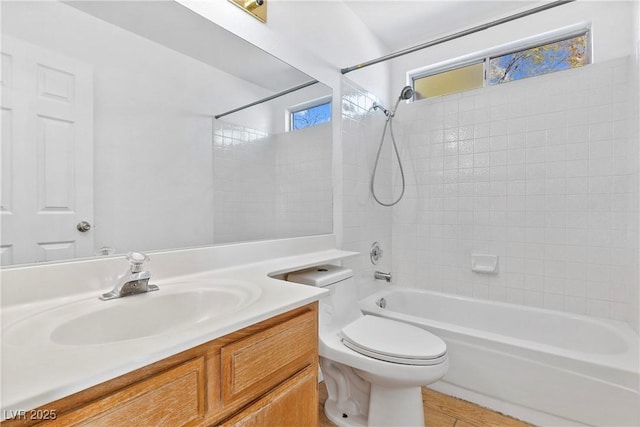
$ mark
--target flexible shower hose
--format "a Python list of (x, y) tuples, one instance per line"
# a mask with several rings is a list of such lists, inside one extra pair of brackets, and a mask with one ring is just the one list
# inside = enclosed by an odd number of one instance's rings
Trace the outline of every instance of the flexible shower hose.
[[(395, 112), (399, 104), (402, 99), (398, 99), (391, 114), (388, 115), (382, 134), (379, 147), (377, 153), (373, 171), (371, 181), (371, 192), (374, 199), (377, 203), (383, 206), (390, 207), (396, 205), (403, 197), (405, 190), (405, 178), (402, 164), (393, 132), (393, 127), (392, 123)], [(400, 196), (395, 201), (388, 203), (383, 202), (376, 196), (375, 189), (375, 181), (378, 164), (387, 129), (387, 127), (389, 128), (392, 144), (398, 163), (401, 176), (402, 186), (402, 190)]]

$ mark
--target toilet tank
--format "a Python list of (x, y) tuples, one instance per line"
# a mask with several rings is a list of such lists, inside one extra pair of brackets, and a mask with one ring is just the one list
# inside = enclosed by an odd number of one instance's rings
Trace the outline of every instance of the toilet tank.
[(287, 281), (318, 287), (324, 287), (335, 284), (342, 281), (353, 277), (353, 271), (343, 267), (332, 265), (321, 265), (289, 273), (287, 276)]
[(356, 286), (352, 270), (343, 267), (332, 265), (322, 265), (289, 273), (287, 276), (287, 281), (318, 287), (322, 287), (330, 291), (330, 295), (320, 300), (320, 324), (335, 324), (334, 326), (341, 324), (347, 324), (363, 315), (358, 307)]

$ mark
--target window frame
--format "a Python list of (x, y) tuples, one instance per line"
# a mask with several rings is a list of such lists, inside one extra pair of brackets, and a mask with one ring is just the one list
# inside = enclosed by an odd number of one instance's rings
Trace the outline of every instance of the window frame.
[(308, 126), (304, 128), (300, 129), (293, 129), (294, 119), (293, 121), (293, 116), (295, 113), (324, 105), (329, 104), (331, 109), (331, 113), (329, 116), (329, 121), (321, 124), (329, 123), (332, 121), (333, 109), (332, 100), (332, 96), (328, 95), (298, 104), (291, 106), (286, 109), (285, 116), (285, 128), (288, 132), (306, 129), (307, 128), (317, 126), (317, 125)]
[[(491, 59), (518, 52), (573, 38), (582, 35), (586, 35), (586, 47), (587, 65), (592, 63), (593, 55), (592, 29), (590, 23), (581, 23), (568, 27), (517, 40), (456, 58), (408, 71), (406, 75), (407, 84), (415, 89), (415, 80), (453, 70), (482, 62), (483, 66), (483, 87), (497, 86), (504, 83), (489, 85), (488, 78)], [(461, 92), (452, 92), (443, 96)]]

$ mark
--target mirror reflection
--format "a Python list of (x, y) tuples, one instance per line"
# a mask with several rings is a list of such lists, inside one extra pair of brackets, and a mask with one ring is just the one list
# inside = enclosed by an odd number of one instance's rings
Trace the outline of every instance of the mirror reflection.
[[(117, 254), (132, 251), (150, 251), (244, 241), (330, 233), (332, 229), (331, 123), (307, 112), (331, 102), (331, 90), (321, 82), (214, 120), (215, 116), (313, 80), (306, 75), (176, 3), (163, 1), (125, 2), (94, 1), (80, 2), (2, 2), (2, 38), (1, 265), (9, 265)], [(312, 124), (293, 131), (292, 112)]]

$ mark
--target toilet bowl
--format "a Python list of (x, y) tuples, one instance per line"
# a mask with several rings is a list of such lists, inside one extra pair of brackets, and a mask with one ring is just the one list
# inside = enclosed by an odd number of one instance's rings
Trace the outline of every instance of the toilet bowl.
[(358, 308), (354, 278), (352, 270), (332, 265), (325, 265), (290, 273), (287, 277), (288, 281), (327, 288), (331, 294), (319, 301), (319, 345), (320, 365), (329, 395), (323, 411), (331, 421), (341, 426), (415, 426), (424, 425), (421, 387), (433, 383), (444, 376), (448, 368), (448, 358), (446, 344), (438, 337), (424, 330), (408, 324), (384, 318), (363, 315)]

